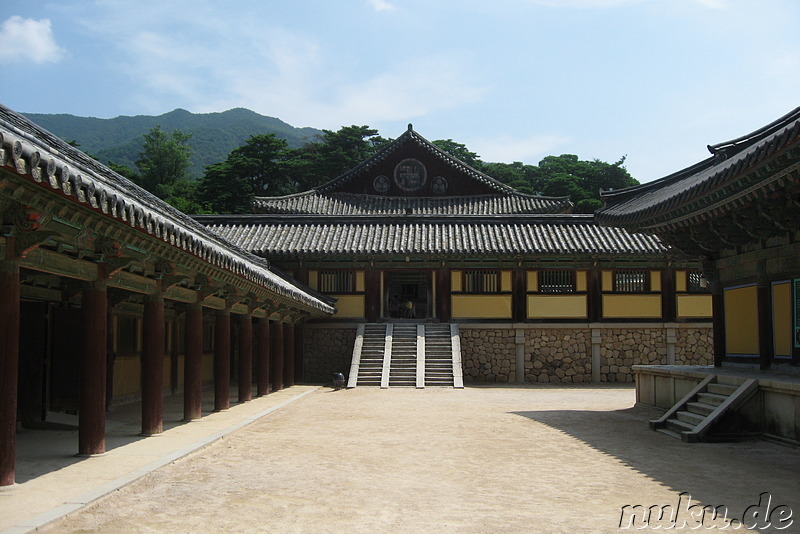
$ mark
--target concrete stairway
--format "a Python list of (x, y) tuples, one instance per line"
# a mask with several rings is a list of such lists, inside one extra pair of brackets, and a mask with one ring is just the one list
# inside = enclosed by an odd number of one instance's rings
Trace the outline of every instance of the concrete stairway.
[(347, 388), (353, 388), (356, 384), (364, 386), (380, 386), (381, 382), (386, 340), (387, 324), (368, 324), (360, 326), (359, 324)]
[(394, 325), (391, 350), (391, 361), (389, 374), (388, 387), (394, 387), (401, 386), (416, 387), (417, 361), (417, 325), (409, 323), (399, 323)]
[(650, 421), (650, 427), (655, 430), (680, 439), (685, 442), (707, 441), (711, 439), (711, 428), (726, 413), (734, 411), (758, 391), (758, 381), (754, 379), (749, 379), (738, 384), (718, 382), (719, 377), (715, 375), (709, 375), (659, 419)]
[(425, 344), (424, 350), (425, 358), (424, 386), (453, 386), (453, 355), (450, 326), (449, 324), (432, 324), (424, 326)]
[(427, 324), (399, 322), (386, 324), (363, 324), (358, 326), (347, 387), (367, 386), (394, 387), (422, 387), (431, 386), (463, 388), (460, 352), (460, 339), (457, 326), (448, 324)]

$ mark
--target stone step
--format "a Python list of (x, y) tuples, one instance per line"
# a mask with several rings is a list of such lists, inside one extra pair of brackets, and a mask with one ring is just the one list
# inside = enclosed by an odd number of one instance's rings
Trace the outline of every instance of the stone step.
[(675, 432), (679, 433), (693, 430), (697, 426), (675, 419), (669, 419), (666, 423), (666, 428)]
[(708, 405), (717, 406), (721, 405), (729, 396), (712, 393), (704, 392), (702, 393), (698, 393), (698, 401)]
[(690, 402), (686, 404), (687, 411), (703, 416), (709, 415), (715, 410), (715, 406), (699, 402)]
[(735, 392), (738, 388), (736, 386), (724, 384), (714, 383), (710, 383), (707, 387), (707, 392), (726, 396), (729, 396)]
[(702, 422), (705, 418), (705, 416), (697, 414), (687, 411), (678, 411), (676, 415), (678, 420), (689, 424), (695, 427)]
[(665, 434), (674, 438), (681, 439), (682, 439), (680, 434), (666, 428), (661, 428), (657, 429), (657, 431), (663, 434)]

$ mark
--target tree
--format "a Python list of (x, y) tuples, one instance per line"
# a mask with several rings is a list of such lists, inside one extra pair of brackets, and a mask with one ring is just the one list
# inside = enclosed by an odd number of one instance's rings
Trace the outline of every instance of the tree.
[(478, 167), (481, 163), (478, 154), (469, 150), (464, 144), (458, 143), (449, 138), (445, 140), (435, 140), (431, 143), (450, 155), (473, 167)]
[(286, 174), (285, 162), (288, 156), (286, 142), (272, 134), (253, 136), (242, 146), (232, 151), (225, 161), (208, 166), (204, 175), (197, 187), (197, 198), (200, 203), (208, 206), (212, 211), (220, 213), (249, 213), (254, 195), (275, 196), (296, 192), (297, 186)]
[(164, 198), (169, 195), (169, 186), (178, 181), (189, 179), (188, 169), (190, 164), (191, 149), (186, 143), (191, 138), (191, 134), (186, 134), (179, 130), (173, 130), (169, 135), (157, 125), (144, 135), (143, 148), (135, 163), (138, 170), (138, 182), (141, 186), (159, 197)]
[(335, 132), (327, 130), (317, 140), (291, 152), (286, 162), (285, 168), (288, 176), (291, 176), (297, 187), (302, 190), (314, 187), (335, 178), (366, 160), (389, 141), (379, 136), (378, 131), (367, 126), (352, 126), (343, 127)]

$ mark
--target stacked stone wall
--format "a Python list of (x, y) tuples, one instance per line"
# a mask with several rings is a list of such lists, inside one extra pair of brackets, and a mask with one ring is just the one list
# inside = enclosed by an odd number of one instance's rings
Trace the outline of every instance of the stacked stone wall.
[(315, 383), (327, 383), (331, 381), (334, 373), (341, 372), (348, 377), (356, 335), (356, 327), (351, 329), (339, 328), (307, 328), (305, 337), (304, 350), (304, 381)]
[(540, 330), (525, 330), (525, 381), (540, 383), (578, 383), (591, 382), (591, 331), (587, 329), (544, 329)]
[(601, 361), (600, 382), (634, 382), (632, 366), (642, 364), (667, 364), (667, 354), (666, 330), (662, 328), (642, 329), (604, 329), (601, 334), (602, 338), (600, 352)]
[(702, 329), (694, 328), (688, 328), (684, 329), (679, 329), (676, 334), (675, 364), (680, 365), (713, 365), (714, 361), (713, 354), (713, 331), (709, 328)]
[(516, 382), (516, 358), (515, 331), (511, 329), (470, 329), (462, 328), (460, 332), (461, 340), (463, 375), (466, 382)]
[[(470, 328), (463, 324), (460, 328), (464, 382), (516, 382), (517, 341), (524, 340), (524, 381), (530, 383), (587, 383), (592, 381), (592, 328)], [(713, 361), (713, 342), (711, 325), (707, 327), (677, 328), (654, 327), (628, 328), (595, 328), (595, 336), (599, 331), (599, 381), (604, 382), (630, 383), (634, 381), (632, 366), (642, 364), (668, 364), (668, 330), (674, 330), (675, 365), (711, 365)]]

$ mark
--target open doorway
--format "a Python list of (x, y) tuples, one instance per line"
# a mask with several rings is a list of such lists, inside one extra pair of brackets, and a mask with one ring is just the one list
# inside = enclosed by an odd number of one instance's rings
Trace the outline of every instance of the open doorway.
[(387, 272), (384, 287), (384, 319), (393, 321), (398, 320), (424, 320), (432, 317), (432, 298), (428, 273), (423, 272)]

